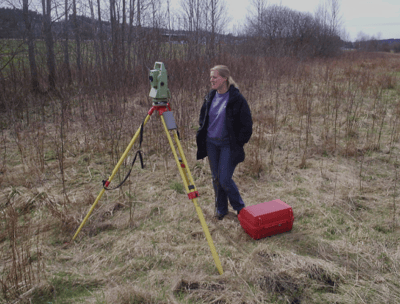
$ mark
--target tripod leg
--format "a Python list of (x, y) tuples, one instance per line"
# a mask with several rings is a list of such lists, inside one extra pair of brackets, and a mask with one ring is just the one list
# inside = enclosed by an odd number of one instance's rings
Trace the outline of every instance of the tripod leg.
[(174, 139), (176, 144), (178, 148), (179, 154), (182, 160), (182, 164), (179, 159), (175, 147), (168, 129), (163, 116), (160, 116), (165, 131), (172, 151), (178, 167), (180, 174), (185, 186), (188, 195), (194, 204), (197, 213), (208, 243), (217, 268), (222, 276), (223, 272), (222, 266), (217, 253), (211, 236), (207, 225), (204, 218), (201, 208), (198, 206), (197, 201), (198, 193), (196, 188), (188, 165), (181, 145), (176, 130), (174, 130)]
[[(139, 136), (141, 131), (141, 126), (137, 131), (133, 137), (131, 141), (125, 150), (107, 181), (108, 185), (112, 180), (125, 159)], [(98, 202), (104, 193), (105, 192), (105, 188), (103, 188), (97, 197), (95, 201), (79, 227), (76, 232), (72, 239), (73, 242), (77, 236), (93, 211)], [(145, 119), (143, 123), (143, 126), (147, 123), (150, 118), (150, 115), (148, 114)]]

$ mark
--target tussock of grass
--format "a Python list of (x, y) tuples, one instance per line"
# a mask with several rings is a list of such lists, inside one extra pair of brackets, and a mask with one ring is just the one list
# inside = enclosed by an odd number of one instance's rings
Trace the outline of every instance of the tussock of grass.
[(252, 254), (248, 261), (250, 265), (245, 268), (251, 280), (263, 290), (284, 295), (289, 295), (300, 300), (305, 300), (312, 295), (307, 295), (307, 289), (312, 290), (319, 290), (325, 292), (335, 293), (344, 279), (343, 270), (337, 268), (334, 264), (321, 259), (312, 258), (291, 253), (273, 252), (268, 248), (262, 248), (258, 247)]

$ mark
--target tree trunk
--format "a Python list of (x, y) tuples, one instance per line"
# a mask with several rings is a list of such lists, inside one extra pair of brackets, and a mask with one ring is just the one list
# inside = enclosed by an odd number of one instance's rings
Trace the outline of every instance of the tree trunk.
[(78, 23), (77, 18), (76, 0), (73, 0), (73, 20), (74, 32), (76, 43), (77, 62), (78, 76), (78, 80), (81, 81), (82, 81), (82, 75), (81, 56), (81, 47), (80, 42), (79, 27)]
[(136, 44), (137, 42), (136, 49), (136, 53), (138, 61), (138, 63), (140, 66), (142, 62), (143, 63), (143, 56), (142, 46), (143, 44), (141, 22), (141, 0), (137, 0), (137, 13), (136, 32)]
[(64, 67), (65, 71), (67, 74), (67, 79), (68, 85), (71, 85), (72, 81), (72, 77), (71, 72), (69, 58), (69, 31), (68, 22), (69, 24), (68, 13), (69, 9), (68, 8), (68, 0), (65, 0), (65, 16), (64, 35)]
[(104, 38), (101, 15), (101, 9), (100, 0), (97, 0), (98, 8), (98, 13), (99, 29), (100, 33), (99, 34), (100, 48), (102, 61), (103, 69), (103, 73), (106, 73), (107, 69), (106, 63), (106, 59), (103, 40)]
[(132, 70), (131, 51), (132, 38), (133, 30), (133, 21), (135, 12), (134, 9), (134, 0), (129, 0), (130, 9), (129, 18), (129, 30), (127, 40), (127, 62), (128, 70), (130, 71)]
[(43, 18), (43, 25), (44, 35), (47, 51), (47, 64), (49, 72), (48, 78), (50, 89), (55, 89), (56, 73), (55, 63), (54, 44), (51, 27), (51, 0), (42, 0)]
[(32, 91), (36, 93), (37, 92), (39, 91), (39, 86), (35, 56), (34, 47), (34, 41), (31, 27), (31, 23), (29, 18), (28, 7), (28, 0), (23, 0), (23, 16), (25, 24), (27, 37), (28, 51), (29, 62), (30, 66), (31, 82), (31, 87)]
[(112, 42), (111, 40), (112, 46), (112, 62), (113, 60), (111, 71), (111, 81), (115, 84), (119, 83), (118, 82), (117, 77), (118, 77), (119, 65), (119, 55), (118, 34), (118, 27), (119, 25), (117, 21), (116, 8), (116, 1), (114, 0), (110, 0), (110, 16), (111, 26)]
[(89, 0), (89, 4), (91, 15), (92, 35), (94, 48), (95, 56), (95, 66), (96, 70), (99, 70), (100, 66), (100, 59), (98, 45), (98, 38), (96, 25), (94, 13), (94, 9), (93, 0)]
[(124, 78), (125, 72), (125, 36), (126, 16), (126, 0), (122, 0), (122, 16), (121, 35), (121, 57), (120, 55), (121, 61), (121, 66), (123, 81), (125, 81), (125, 76)]
[(215, 0), (211, 0), (211, 32), (210, 49), (210, 53), (211, 57), (214, 57), (215, 49), (215, 36), (216, 10), (216, 5)]
[(141, 6), (140, 0), (137, 0), (137, 27), (139, 27), (140, 29), (141, 25), (141, 8), (140, 4)]

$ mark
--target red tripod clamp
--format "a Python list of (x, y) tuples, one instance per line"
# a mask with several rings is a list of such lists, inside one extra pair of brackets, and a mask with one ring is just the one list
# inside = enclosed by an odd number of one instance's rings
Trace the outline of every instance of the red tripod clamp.
[(171, 111), (170, 104), (168, 103), (165, 105), (153, 105), (151, 109), (149, 110), (148, 115), (152, 115), (154, 111), (158, 111), (161, 116), (164, 112)]
[(198, 197), (199, 197), (199, 192), (197, 191), (195, 191), (190, 193), (189, 192), (188, 196), (190, 200), (192, 200)]

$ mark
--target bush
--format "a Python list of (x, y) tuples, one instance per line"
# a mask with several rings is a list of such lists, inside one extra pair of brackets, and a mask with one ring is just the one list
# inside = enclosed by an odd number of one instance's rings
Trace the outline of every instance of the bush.
[(399, 53), (400, 51), (400, 43), (397, 43), (393, 45), (393, 50), (395, 53)]

